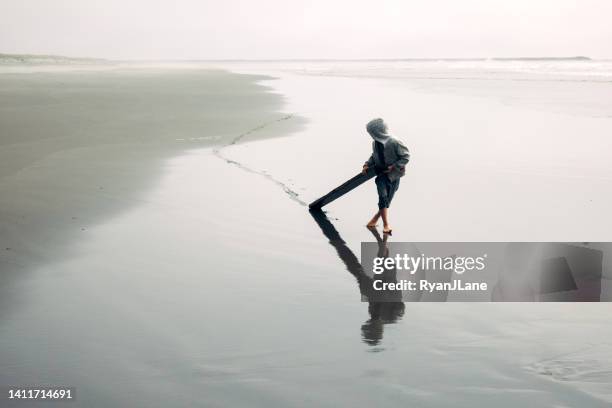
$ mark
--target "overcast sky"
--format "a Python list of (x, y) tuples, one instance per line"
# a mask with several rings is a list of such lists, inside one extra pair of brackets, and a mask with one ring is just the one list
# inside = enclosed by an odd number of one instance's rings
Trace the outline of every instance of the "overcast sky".
[(566, 56), (583, 55), (599, 58), (612, 58), (612, 0), (260, 0), (0, 0), (0, 53), (41, 53), (126, 59), (321, 58), (472, 57), (509, 56)]

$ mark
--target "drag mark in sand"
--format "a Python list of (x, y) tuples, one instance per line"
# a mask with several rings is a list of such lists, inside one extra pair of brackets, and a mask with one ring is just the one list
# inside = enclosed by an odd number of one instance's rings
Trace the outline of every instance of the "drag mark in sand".
[(239, 168), (250, 173), (256, 174), (261, 176), (280, 187), (289, 197), (289, 198), (303, 206), (307, 206), (307, 203), (301, 200), (298, 193), (292, 189), (285, 183), (277, 179), (273, 176), (265, 171), (257, 170), (247, 166), (244, 164), (226, 157), (222, 154), (222, 150), (228, 147), (236, 144), (245, 137), (253, 133), (264, 129), (279, 122), (291, 119), (294, 115), (287, 115), (280, 118), (257, 126), (239, 135), (226, 144), (218, 148), (213, 148), (213, 154), (227, 163), (234, 165)]

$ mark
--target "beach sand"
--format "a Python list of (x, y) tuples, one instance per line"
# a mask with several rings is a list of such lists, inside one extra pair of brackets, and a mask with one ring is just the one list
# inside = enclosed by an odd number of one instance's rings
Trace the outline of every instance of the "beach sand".
[[(10, 283), (14, 277), (66, 255), (81, 238), (86, 231), (106, 217), (143, 203), (143, 193), (156, 184), (164, 169), (164, 161), (195, 146), (207, 146), (227, 143), (243, 131), (280, 118), (281, 97), (272, 94), (255, 82), (263, 77), (238, 76), (212, 70), (113, 69), (93, 71), (36, 72), (0, 75), (0, 118), (2, 138), (0, 142), (0, 204), (3, 282), (1, 300), (6, 310), (19, 301)], [(282, 134), (283, 126), (270, 130), (262, 129), (258, 135), (264, 137)]]
[[(229, 67), (238, 72), (274, 74), (281, 79), (196, 70), (113, 70), (96, 73), (26, 74), (0, 75), (0, 111), (3, 137), (0, 197), (2, 253), (2, 313), (0, 323), (0, 384), (56, 384), (76, 386), (78, 406), (283, 406), (406, 405), (424, 407), (462, 406), (609, 407), (612, 358), (607, 304), (408, 304), (398, 324), (381, 324), (382, 340), (368, 342), (362, 327), (369, 320), (368, 305), (360, 302), (359, 286), (304, 205), (356, 173), (369, 154), (370, 144), (363, 125), (371, 116), (385, 116), (395, 134), (409, 144), (413, 157), (391, 210), (395, 241), (609, 240), (610, 176), (608, 158), (610, 119), (600, 112), (608, 101), (569, 115), (567, 104), (499, 99), (501, 93), (529, 97), (531, 88), (515, 89), (514, 83), (466, 83), (296, 73), (268, 68)], [(327, 217), (346, 244), (345, 249), (359, 257), (359, 242), (373, 239), (364, 225), (377, 204), (373, 185), (366, 185), (329, 206)], [(552, 82), (537, 97), (580, 92)]]

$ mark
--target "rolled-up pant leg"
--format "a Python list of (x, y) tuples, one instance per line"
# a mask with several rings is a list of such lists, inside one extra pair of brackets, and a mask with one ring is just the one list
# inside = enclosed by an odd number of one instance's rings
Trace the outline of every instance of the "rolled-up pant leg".
[(375, 182), (377, 187), (378, 195), (378, 205), (379, 209), (389, 208), (391, 202), (395, 193), (399, 187), (399, 179), (394, 181), (390, 181), (386, 174), (381, 174), (376, 177)]

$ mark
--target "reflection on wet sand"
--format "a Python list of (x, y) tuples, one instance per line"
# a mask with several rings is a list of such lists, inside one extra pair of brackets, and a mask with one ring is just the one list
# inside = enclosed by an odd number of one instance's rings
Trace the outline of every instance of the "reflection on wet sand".
[[(373, 295), (373, 278), (366, 274), (359, 260), (347, 245), (323, 211), (313, 209), (310, 213), (328, 239), (330, 244), (334, 247), (339, 257), (345, 265), (347, 270), (357, 279), (362, 299), (369, 303), (368, 309), (370, 317), (362, 326), (362, 338), (365, 343), (374, 346), (379, 344), (383, 337), (384, 325), (395, 323), (403, 317), (405, 306), (400, 291), (384, 291), (382, 300), (380, 293)], [(389, 250), (387, 244), (388, 235), (381, 236), (375, 228), (369, 228), (378, 243), (378, 254), (382, 257), (389, 257)], [(396, 272), (394, 268), (386, 270), (376, 278), (388, 282), (397, 282)]]

